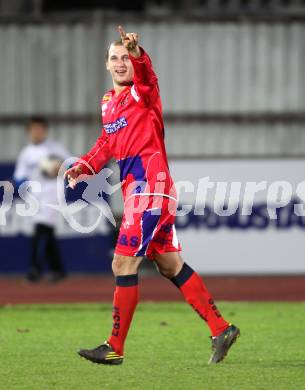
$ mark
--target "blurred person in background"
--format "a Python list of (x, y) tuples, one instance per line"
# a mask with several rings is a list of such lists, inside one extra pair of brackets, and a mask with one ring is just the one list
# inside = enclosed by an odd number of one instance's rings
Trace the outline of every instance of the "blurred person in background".
[(16, 163), (14, 174), (14, 183), (17, 190), (24, 181), (35, 181), (41, 183), (41, 191), (34, 194), (39, 203), (39, 209), (36, 215), (32, 216), (33, 222), (33, 235), (31, 241), (31, 263), (27, 278), (29, 282), (38, 282), (43, 276), (45, 266), (46, 264), (49, 272), (48, 278), (49, 282), (57, 282), (65, 278), (66, 274), (60, 254), (54, 231), (58, 215), (57, 211), (48, 206), (48, 204), (57, 204), (57, 176), (62, 162), (70, 156), (68, 152), (63, 145), (58, 142), (48, 138), (48, 125), (46, 120), (42, 117), (32, 117), (27, 126), (27, 132), (30, 143), (22, 149)]

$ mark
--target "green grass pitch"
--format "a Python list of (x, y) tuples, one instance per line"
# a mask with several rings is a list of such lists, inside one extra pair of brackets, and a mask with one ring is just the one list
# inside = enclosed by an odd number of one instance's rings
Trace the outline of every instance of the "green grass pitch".
[(222, 363), (212, 366), (207, 365), (210, 352), (210, 342), (208, 329), (202, 321), (185, 303), (143, 303), (138, 306), (125, 348), (125, 360), (122, 366), (106, 366), (93, 364), (79, 357), (75, 352), (81, 347), (91, 348), (104, 341), (111, 326), (111, 305), (86, 304), (62, 305), (4, 306), (0, 308), (0, 389), (10, 390), (21, 389), (36, 390), (59, 389), (83, 390), (110, 389), (167, 389), (246, 390), (251, 389), (260, 390), (292, 390), (305, 389), (305, 303), (232, 303), (226, 302), (218, 305), (225, 316), (241, 328), (241, 336), (231, 350), (228, 356)]

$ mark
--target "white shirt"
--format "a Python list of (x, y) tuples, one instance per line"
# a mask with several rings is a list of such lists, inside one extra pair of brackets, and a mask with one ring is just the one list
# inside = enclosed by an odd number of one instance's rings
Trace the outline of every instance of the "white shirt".
[(41, 223), (50, 226), (54, 226), (56, 223), (58, 215), (57, 211), (48, 206), (48, 204), (57, 204), (57, 178), (48, 178), (41, 173), (40, 166), (42, 161), (52, 155), (58, 156), (58, 158), (64, 160), (70, 157), (70, 155), (63, 145), (51, 139), (47, 139), (39, 144), (30, 144), (23, 148), (17, 160), (14, 175), (14, 181), (21, 181), (25, 180), (34, 181), (38, 181), (41, 185), (41, 192), (33, 194), (39, 203), (39, 211), (33, 218), (34, 223)]

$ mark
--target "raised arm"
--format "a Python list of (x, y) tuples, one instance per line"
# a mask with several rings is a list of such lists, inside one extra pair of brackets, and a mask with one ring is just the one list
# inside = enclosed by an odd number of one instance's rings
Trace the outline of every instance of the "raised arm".
[(151, 60), (147, 53), (138, 44), (138, 34), (134, 33), (126, 33), (120, 25), (118, 28), (123, 45), (126, 47), (129, 53), (129, 57), (133, 65), (134, 71), (134, 76), (133, 78), (136, 95), (143, 100), (145, 106), (149, 106), (153, 105), (159, 95), (158, 79), (153, 69)]

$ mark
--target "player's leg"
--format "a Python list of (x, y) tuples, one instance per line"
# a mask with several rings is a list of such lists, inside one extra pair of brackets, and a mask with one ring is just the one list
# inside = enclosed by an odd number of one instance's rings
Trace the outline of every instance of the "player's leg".
[(176, 287), (178, 287), (185, 299), (208, 325), (212, 336), (217, 336), (223, 332), (230, 324), (224, 320), (216, 306), (211, 295), (200, 277), (191, 267), (184, 263), (179, 253), (180, 252), (169, 252), (167, 253), (155, 255), (155, 261), (160, 273), (171, 281)]
[[(133, 201), (137, 204), (130, 202), (126, 204), (116, 247), (114, 259), (112, 265), (113, 272), (116, 279), (116, 287), (113, 304), (113, 327), (111, 336), (107, 341), (119, 355), (123, 355), (124, 344), (132, 317), (138, 301), (138, 268), (146, 252), (161, 215), (154, 215), (155, 209), (150, 209), (149, 199), (144, 199), (139, 197)], [(137, 212), (134, 212), (135, 208), (137, 205)]]
[(49, 268), (51, 272), (49, 279), (50, 282), (57, 282), (61, 280), (66, 277), (66, 273), (64, 270), (62, 261), (57, 241), (55, 236), (53, 227), (45, 226), (46, 236), (46, 243), (45, 252), (48, 263)]
[(112, 265), (113, 272), (116, 280), (116, 286), (113, 301), (113, 327), (110, 335), (107, 341), (103, 344), (92, 350), (80, 350), (79, 354), (92, 362), (104, 364), (121, 364), (123, 361), (124, 345), (133, 316), (135, 310), (139, 299), (138, 288), (138, 269), (143, 257), (122, 256), (115, 253)]
[[(124, 345), (127, 335), (138, 300), (138, 268), (142, 260), (148, 249), (155, 230), (160, 220), (160, 214), (155, 214), (155, 208), (150, 208), (149, 199), (145, 197), (134, 198), (135, 204), (130, 201), (125, 206), (124, 213), (116, 246), (114, 259), (112, 265), (113, 272), (116, 279), (116, 287), (113, 302), (113, 325), (112, 332), (106, 343), (93, 350), (82, 350), (78, 353), (87, 359), (97, 363), (108, 364), (121, 364), (123, 360)], [(137, 206), (137, 212), (133, 206)]]
[(193, 269), (183, 262), (179, 252), (169, 252), (155, 255), (155, 262), (160, 273), (171, 281), (178, 287), (185, 299), (202, 318), (206, 321), (211, 331), (212, 343), (212, 352), (209, 363), (218, 363), (225, 357), (230, 347), (236, 340), (240, 333), (239, 329), (233, 325), (229, 324), (221, 315), (215, 304), (213, 299), (199, 275)]
[(119, 355), (123, 355), (124, 351), (124, 343), (139, 299), (138, 284), (138, 269), (143, 257), (132, 257), (119, 255), (115, 254), (112, 264), (112, 268), (116, 282), (116, 286), (113, 301), (113, 326), (111, 334), (107, 341)]
[(43, 231), (40, 224), (36, 224), (34, 228), (34, 232), (31, 241), (31, 261), (30, 270), (27, 275), (27, 279), (31, 282), (36, 282), (40, 280), (42, 276), (42, 264), (41, 266), (39, 255), (41, 244), (43, 244)]

